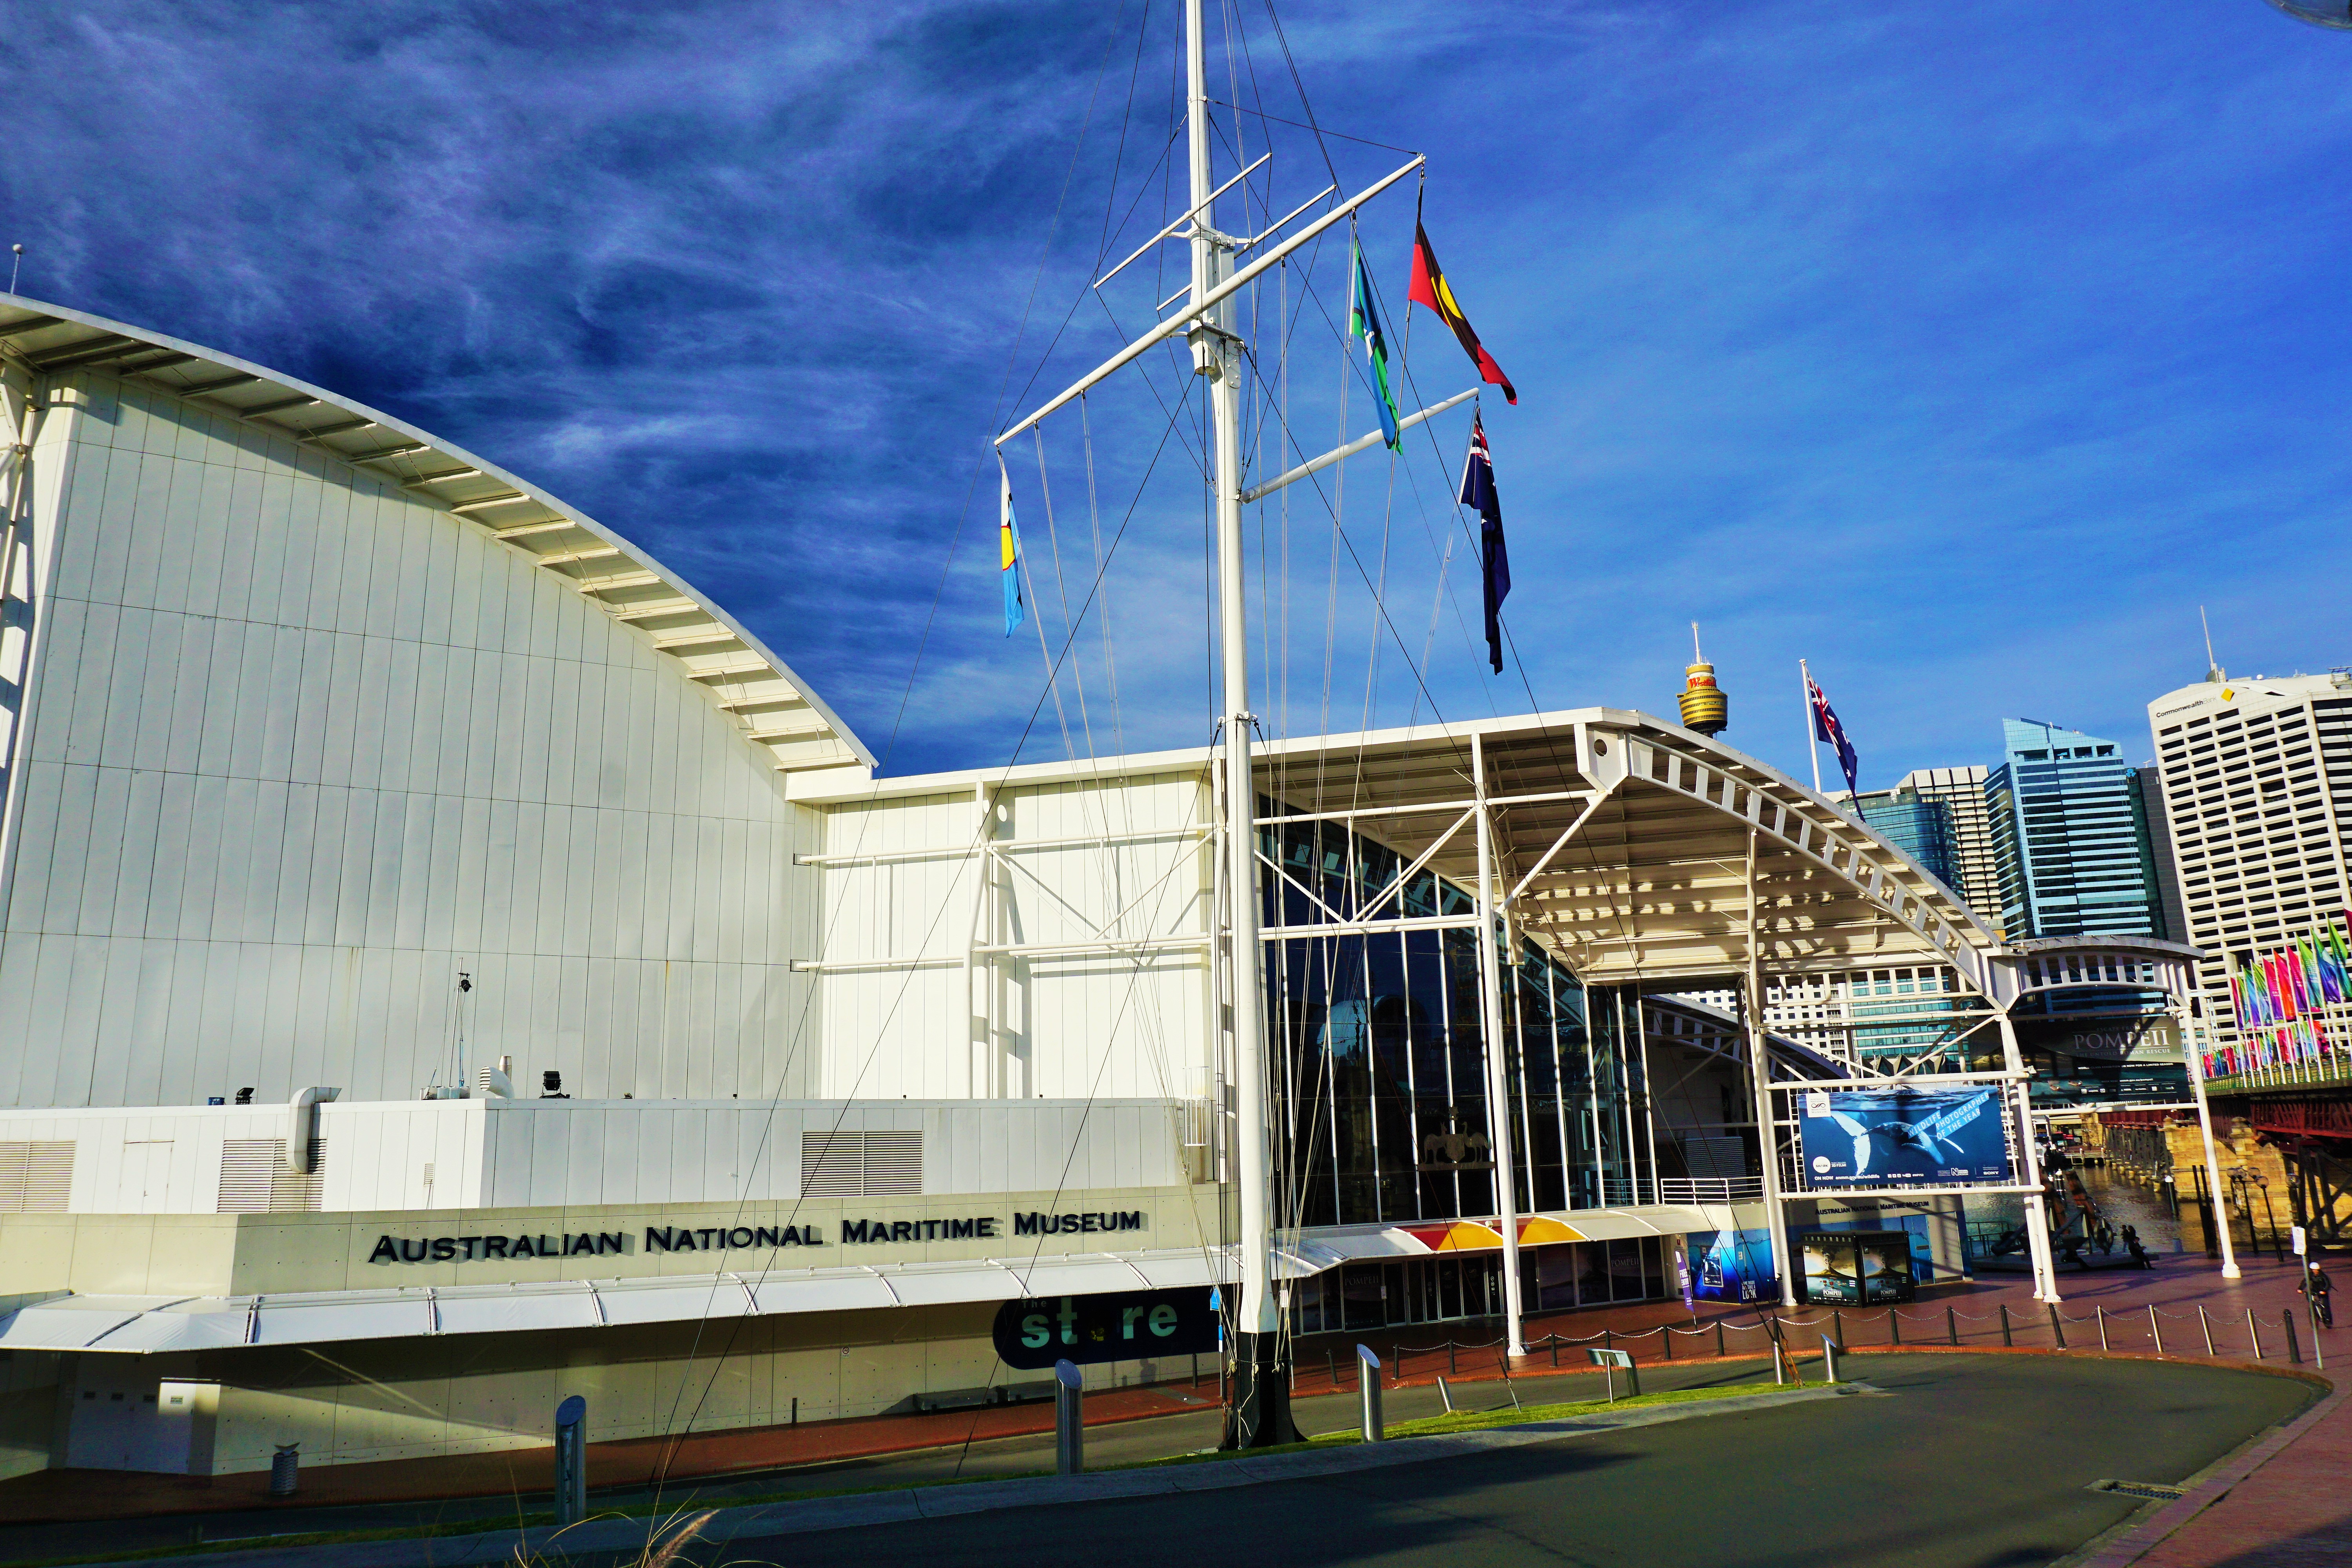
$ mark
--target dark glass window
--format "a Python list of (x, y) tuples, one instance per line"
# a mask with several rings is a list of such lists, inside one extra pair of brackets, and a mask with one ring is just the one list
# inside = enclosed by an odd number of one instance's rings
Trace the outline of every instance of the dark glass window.
[(1473, 895), (1424, 871), (1398, 887), (1408, 860), (1335, 823), (1303, 821), (1265, 829), (1261, 848), (1281, 873), (1264, 879), (1264, 920), (1293, 929), (1350, 922), (1398, 930), (1278, 939), (1265, 951), (1283, 1191), (1293, 1206), (1283, 1222), (1304, 1226), (1492, 1215), (1498, 1210), (1493, 1139), (1509, 1138), (1521, 1213), (1630, 1202), (1628, 1094), (1614, 997), (1598, 1021), (1589, 1021), (1587, 991), (1568, 969), (1529, 942), (1500, 969), (1504, 1106), (1492, 1115), (1475, 926), (1407, 928), (1407, 922), (1474, 914)]

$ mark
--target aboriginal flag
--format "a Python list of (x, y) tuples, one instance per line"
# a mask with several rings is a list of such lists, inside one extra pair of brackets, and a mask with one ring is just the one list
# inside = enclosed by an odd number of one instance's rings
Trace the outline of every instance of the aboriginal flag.
[(1484, 381), (1500, 386), (1507, 401), (1516, 405), (1516, 390), (1483, 344), (1459, 307), (1436, 260), (1424, 230), (1417, 222), (1409, 300), (1424, 305), (1441, 316), (1478, 366)]

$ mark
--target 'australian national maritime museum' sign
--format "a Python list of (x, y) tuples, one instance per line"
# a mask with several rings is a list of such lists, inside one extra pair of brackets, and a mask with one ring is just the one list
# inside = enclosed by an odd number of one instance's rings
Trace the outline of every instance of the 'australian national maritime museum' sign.
[[(380, 1235), (367, 1261), (381, 1264), (413, 1264), (625, 1254), (632, 1250), (627, 1231), (562, 1234), (444, 1236), (419, 1238)], [(637, 1249), (646, 1254), (828, 1247), (823, 1225), (776, 1226), (644, 1226)], [(938, 1241), (997, 1239), (1007, 1235), (998, 1215), (942, 1218), (845, 1220), (839, 1223), (839, 1246), (911, 1245)], [(1139, 1232), (1147, 1228), (1141, 1210), (1013, 1214), (1009, 1235), (1015, 1237)]]

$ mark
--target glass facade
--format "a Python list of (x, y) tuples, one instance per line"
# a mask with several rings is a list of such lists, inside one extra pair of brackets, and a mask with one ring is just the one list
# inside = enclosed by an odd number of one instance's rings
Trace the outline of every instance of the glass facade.
[(1986, 787), (2007, 936), (2148, 935), (2160, 931), (2155, 870), (2137, 774), (2112, 742), (2031, 721), (2005, 721), (2005, 763), (1990, 775)]
[[(1499, 1315), (1503, 1310), (1499, 1253), (1488, 1252), (1344, 1264), (1293, 1286), (1293, 1330), (1297, 1333), (1356, 1331)], [(1671, 1253), (1664, 1237), (1647, 1237), (1526, 1248), (1520, 1254), (1522, 1300), (1529, 1311), (1549, 1311), (1659, 1299), (1670, 1293)]]
[[(1332, 822), (1304, 821), (1263, 829), (1260, 847), (1281, 872), (1262, 879), (1267, 926), (1364, 923), (1371, 931), (1269, 939), (1265, 952), (1286, 1225), (1302, 1226), (1403, 1222), (1496, 1213), (1475, 928), (1412, 929), (1408, 922), (1474, 913), (1470, 893), (1424, 871), (1397, 889), (1408, 859)], [(1529, 943), (1503, 973), (1507, 1113), (1521, 1212), (1589, 1207), (1631, 1200), (1632, 1086), (1613, 995), (1595, 1006), (1574, 974)]]
[(1959, 888), (1952, 813), (1948, 802), (1898, 787), (1895, 790), (1864, 794), (1854, 798), (1855, 808), (1865, 824), (1952, 889)]

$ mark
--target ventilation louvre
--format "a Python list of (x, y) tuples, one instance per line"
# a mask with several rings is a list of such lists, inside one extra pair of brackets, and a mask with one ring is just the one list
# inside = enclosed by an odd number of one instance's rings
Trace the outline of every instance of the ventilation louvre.
[(297, 1173), (287, 1166), (284, 1139), (247, 1139), (224, 1142), (215, 1213), (318, 1212), (322, 1208), (323, 1173), (328, 1152), (325, 1139), (314, 1142), (313, 1171), (307, 1174)]
[(839, 1198), (888, 1195), (919, 1195), (922, 1191), (922, 1131), (917, 1130), (805, 1133), (802, 1134), (801, 1195), (806, 1198)]
[(0, 1141), (0, 1213), (64, 1213), (68, 1211), (76, 1150), (75, 1141)]

